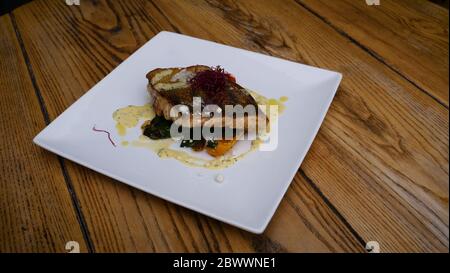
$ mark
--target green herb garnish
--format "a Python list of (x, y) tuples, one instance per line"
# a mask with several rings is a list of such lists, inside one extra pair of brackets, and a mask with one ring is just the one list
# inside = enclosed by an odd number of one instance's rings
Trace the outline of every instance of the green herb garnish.
[(170, 133), (170, 129), (173, 122), (164, 118), (160, 116), (155, 116), (150, 123), (150, 124), (146, 125), (143, 130), (143, 134), (148, 137), (155, 140), (160, 139), (164, 139), (169, 138), (171, 137)]

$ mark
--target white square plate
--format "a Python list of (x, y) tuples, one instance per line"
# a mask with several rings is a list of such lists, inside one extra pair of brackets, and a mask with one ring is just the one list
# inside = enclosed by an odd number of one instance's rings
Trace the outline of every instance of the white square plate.
[[(87, 167), (151, 194), (254, 233), (263, 233), (305, 156), (324, 118), (341, 80), (340, 74), (244, 50), (169, 32), (161, 32), (144, 45), (78, 100), (34, 138), (34, 142), (44, 148)], [(112, 138), (119, 142), (121, 138), (116, 132), (112, 114), (116, 109), (129, 105), (142, 105), (148, 102), (146, 72), (161, 67), (182, 67), (196, 64), (220, 65), (235, 76), (241, 85), (269, 97), (287, 96), (286, 109), (279, 119), (278, 127), (279, 133), (277, 150), (268, 152), (256, 151), (227, 169), (215, 170), (188, 167), (173, 159), (162, 159), (149, 150), (132, 147), (114, 147), (107, 141), (106, 136), (92, 131), (94, 123), (98, 128), (110, 130)], [(214, 182), (214, 178), (219, 173), (226, 179), (221, 183)]]

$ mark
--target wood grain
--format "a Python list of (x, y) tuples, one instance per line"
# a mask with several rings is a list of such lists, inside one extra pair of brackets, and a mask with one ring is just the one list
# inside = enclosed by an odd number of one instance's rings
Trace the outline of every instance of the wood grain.
[(340, 1), (312, 0), (296, 0), (302, 5), (309, 9), (346, 36), (350, 36), (355, 41), (389, 66), (448, 107), (449, 101), (449, 57), (448, 53), (449, 39), (449, 11), (426, 1), (416, 0), (384, 0), (380, 6), (369, 6), (363, 1), (344, 0)]
[(0, 17), (0, 112), (2, 116), (0, 120), (0, 183), (0, 253), (9, 252), (65, 252), (65, 246), (68, 241), (78, 241), (83, 252), (87, 250), (83, 237), (57, 157), (43, 151), (32, 143), (32, 138), (46, 125), (21, 49), (9, 15)]
[[(284, 1), (282, 5), (274, 1), (153, 1), (169, 20), (170, 25), (184, 33), (305, 63), (343, 72), (344, 79), (320, 132), (302, 167), (304, 171), (357, 232), (365, 241), (374, 240), (380, 242), (383, 251), (426, 251), (433, 252), (448, 251), (448, 110), (422, 91), (325, 23), (320, 19), (293, 1)], [(185, 18), (190, 18), (188, 25)]]
[[(263, 235), (253, 235), (172, 204), (124, 185), (73, 163), (65, 161), (70, 176), (81, 205), (95, 250), (99, 252), (124, 251), (150, 251), (251, 252), (305, 251), (318, 252), (363, 252), (364, 242), (349, 226), (324, 200), (310, 182), (299, 174), (287, 194), (270, 225)], [(19, 31), (23, 37), (33, 70), (51, 119), (53, 119), (130, 54), (160, 30), (177, 30), (191, 24), (173, 25), (160, 11), (160, 7), (149, 1), (83, 1), (79, 7), (70, 7), (56, 1), (35, 1), (15, 11)], [(220, 37), (227, 37), (228, 33), (224, 29)]]

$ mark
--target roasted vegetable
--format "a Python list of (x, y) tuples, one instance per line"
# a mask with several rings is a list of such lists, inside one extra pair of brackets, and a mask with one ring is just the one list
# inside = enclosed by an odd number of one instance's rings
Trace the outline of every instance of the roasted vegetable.
[(170, 129), (173, 122), (165, 119), (164, 117), (159, 116), (155, 116), (151, 121), (149, 124), (145, 124), (143, 127), (143, 134), (148, 137), (155, 140), (160, 139), (164, 139), (169, 138), (171, 137), (170, 133)]
[(200, 140), (193, 140), (187, 139), (189, 140), (182, 140), (180, 147), (189, 147), (193, 149), (195, 151), (201, 151), (204, 149), (206, 141), (204, 139)]
[(227, 152), (234, 146), (237, 141), (237, 138), (230, 140), (217, 140), (216, 143), (217, 143), (214, 148), (207, 146), (206, 149), (207, 153), (211, 155), (212, 156), (216, 157), (224, 155)]

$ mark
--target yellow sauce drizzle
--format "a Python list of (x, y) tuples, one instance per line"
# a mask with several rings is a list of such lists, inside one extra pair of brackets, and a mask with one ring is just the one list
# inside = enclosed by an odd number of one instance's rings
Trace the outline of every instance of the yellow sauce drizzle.
[(164, 158), (173, 158), (188, 166), (193, 167), (201, 167), (209, 169), (223, 169), (231, 166), (251, 152), (258, 150), (261, 141), (258, 139), (252, 141), (251, 146), (248, 150), (236, 156), (226, 155), (211, 159), (207, 159), (201, 158), (194, 156), (190, 153), (183, 151), (176, 150), (168, 148), (163, 148), (157, 153), (159, 157)]
[(148, 119), (146, 120), (152, 119), (155, 115), (153, 108), (150, 104), (148, 104), (141, 106), (135, 106), (131, 105), (117, 110), (113, 113), (113, 118), (116, 122), (116, 126), (117, 132), (120, 136), (125, 136), (128, 128), (132, 128), (137, 126), (138, 122), (143, 119)]
[(288, 101), (288, 97), (284, 96), (281, 96), (279, 99), (280, 102), (287, 102)]
[[(145, 148), (150, 150), (157, 154), (160, 158), (172, 158), (190, 167), (201, 167), (209, 169), (223, 169), (231, 166), (243, 158), (250, 153), (257, 150), (262, 141), (258, 139), (251, 141), (251, 147), (246, 151), (238, 155), (225, 155), (220, 157), (208, 159), (202, 158), (195, 156), (193, 151), (182, 151), (169, 148), (176, 142), (172, 139), (152, 140), (142, 134), (138, 139), (132, 141), (131, 146)], [(150, 120), (155, 116), (153, 108), (150, 104), (140, 106), (129, 106), (116, 110), (113, 114), (113, 118), (116, 122), (116, 127), (117, 133), (121, 136), (126, 136), (127, 129), (136, 127), (141, 119)], [(258, 105), (264, 105), (268, 106), (273, 105), (278, 105), (278, 114), (281, 114), (286, 108), (284, 103), (289, 99), (283, 96), (278, 99), (268, 98), (254, 91), (248, 90), (254, 98)], [(122, 141), (122, 146), (128, 146), (130, 143), (127, 141)], [(267, 115), (266, 109), (262, 109)]]
[(266, 109), (262, 108), (263, 112), (265, 112), (268, 117), (267, 108), (267, 107), (273, 105), (278, 106), (278, 114), (282, 114), (286, 108), (285, 103), (286, 102), (288, 101), (288, 97), (284, 96), (281, 96), (278, 100), (274, 98), (268, 98), (252, 90), (247, 90), (252, 96), (254, 98), (258, 105), (263, 105), (267, 106)]
[(138, 139), (133, 141), (131, 145), (135, 147), (141, 147), (146, 148), (151, 150), (157, 154), (162, 149), (164, 149), (170, 147), (175, 141), (171, 139), (152, 140), (149, 138), (143, 135), (141, 135)]

